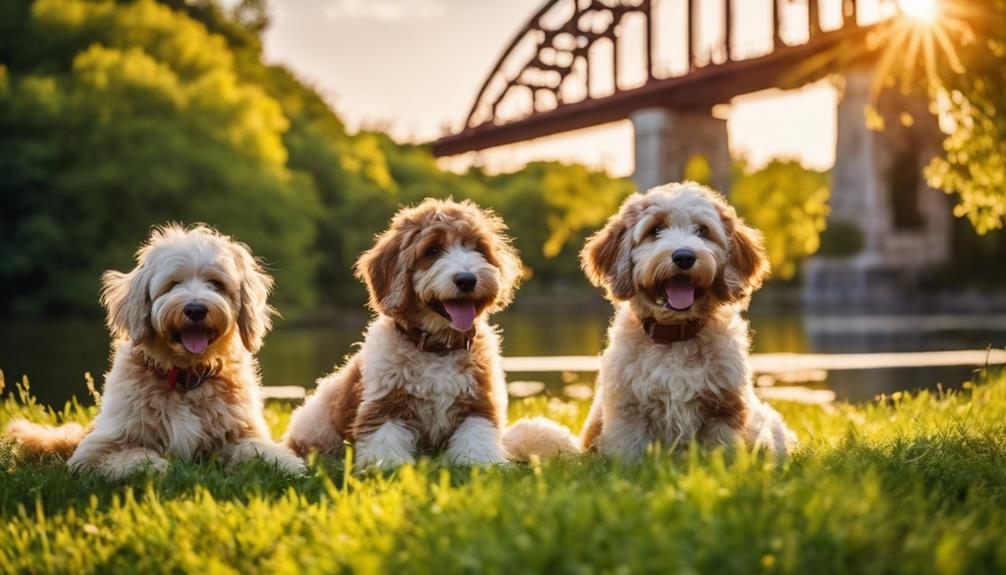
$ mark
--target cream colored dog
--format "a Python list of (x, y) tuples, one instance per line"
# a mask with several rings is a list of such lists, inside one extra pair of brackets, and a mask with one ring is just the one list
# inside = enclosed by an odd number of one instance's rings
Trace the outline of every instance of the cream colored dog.
[(629, 197), (602, 230), (589, 239), (580, 257), (589, 280), (605, 290), (617, 309), (608, 334), (609, 345), (603, 354), (596, 392), (581, 439), (585, 448), (629, 458), (640, 457), (651, 442), (677, 446), (694, 439), (704, 444), (732, 446), (741, 441), (783, 456), (794, 437), (776, 411), (755, 397), (747, 354), (750, 345), (748, 324), (740, 315), (770, 270), (759, 233), (745, 224), (719, 194), (693, 183), (666, 185)]
[(68, 464), (74, 471), (92, 469), (110, 478), (121, 478), (148, 466), (162, 472), (171, 456), (184, 460), (202, 460), (216, 455), (231, 465), (259, 456), (291, 473), (305, 470), (303, 462), (288, 449), (272, 442), (263, 417), (256, 353), (270, 327), (272, 310), (266, 301), (273, 282), (245, 246), (202, 225), (187, 229), (171, 225), (156, 230), (137, 254), (137, 266), (128, 274), (112, 271), (104, 273), (102, 301), (108, 312), (108, 326), (114, 338), (112, 368), (106, 375), (99, 413), (88, 428), (73, 424), (54, 429), (21, 420), (12, 422), (8, 428), (24, 454), (52, 453), (69, 457)]
[[(293, 414), (286, 441), (300, 455), (312, 450), (333, 456), (342, 452), (344, 441), (356, 442), (355, 460), (358, 467), (390, 467), (414, 462), (417, 456), (443, 453), (449, 462), (459, 464), (493, 464), (507, 461), (503, 433), (507, 418), (507, 394), (501, 361), (499, 336), (486, 317), (509, 304), (522, 267), (501, 220), (472, 203), (432, 200), (401, 210), (373, 247), (359, 258), (356, 273), (367, 285), (371, 307), (380, 314), (368, 327), (361, 347), (338, 371), (319, 380), (316, 391)], [(530, 435), (518, 433), (507, 445), (522, 455), (549, 448), (540, 438), (555, 430), (538, 423), (529, 426), (542, 432), (533, 435), (538, 444), (524, 445)], [(566, 444), (574, 445), (574, 438), (566, 431)]]

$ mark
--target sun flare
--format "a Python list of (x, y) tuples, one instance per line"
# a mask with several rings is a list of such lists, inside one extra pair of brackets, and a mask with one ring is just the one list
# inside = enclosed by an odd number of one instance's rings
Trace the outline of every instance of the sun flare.
[(974, 42), (974, 34), (968, 21), (976, 17), (974, 11), (961, 3), (941, 0), (895, 0), (899, 16), (891, 19), (870, 41), (873, 46), (881, 48), (881, 55), (877, 64), (873, 92), (876, 97), (884, 87), (899, 83), (903, 92), (919, 86), (917, 75), (921, 70), (929, 87), (937, 87), (942, 84), (941, 75), (947, 73), (964, 74), (964, 69), (956, 48)]
[(898, 5), (901, 11), (908, 17), (918, 21), (928, 22), (932, 22), (936, 20), (939, 14), (939, 0), (898, 0)]

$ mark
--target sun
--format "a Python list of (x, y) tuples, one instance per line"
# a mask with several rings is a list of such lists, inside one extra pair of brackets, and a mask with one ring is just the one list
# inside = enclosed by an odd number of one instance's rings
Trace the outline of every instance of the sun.
[(878, 95), (885, 84), (893, 80), (900, 81), (903, 90), (908, 91), (915, 82), (915, 74), (922, 68), (929, 86), (936, 87), (941, 85), (940, 70), (949, 70), (962, 75), (965, 69), (957, 53), (956, 47), (974, 42), (974, 35), (968, 22), (974, 15), (965, 8), (960, 7), (962, 3), (942, 0), (887, 0), (888, 5), (896, 5), (900, 15), (890, 20), (889, 25), (879, 31), (871, 41), (873, 46), (882, 47), (873, 88), (874, 96)]
[(899, 9), (908, 17), (918, 21), (929, 22), (935, 21), (939, 14), (939, 0), (898, 0)]

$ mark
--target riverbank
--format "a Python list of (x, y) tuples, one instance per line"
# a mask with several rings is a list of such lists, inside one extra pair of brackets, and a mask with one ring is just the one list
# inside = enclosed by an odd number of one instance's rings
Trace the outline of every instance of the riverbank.
[[(1006, 348), (1006, 314), (847, 314), (826, 316), (792, 313), (763, 313), (755, 309), (750, 314), (754, 354), (862, 354), (998, 349)], [(12, 382), (30, 374), (35, 395), (46, 405), (61, 406), (72, 396), (86, 394), (84, 372), (89, 372), (100, 385), (108, 367), (109, 337), (101, 317), (85, 320), (8, 321), (0, 335), (0, 368)], [(340, 313), (337, 318), (298, 328), (293, 321), (279, 321), (259, 354), (264, 385), (312, 388), (316, 379), (334, 368), (360, 339), (369, 317), (363, 309)], [(538, 308), (532, 311), (517, 305), (493, 316), (492, 321), (502, 329), (504, 357), (595, 356), (602, 351), (612, 308), (601, 300), (598, 306), (582, 305), (572, 309)], [(813, 383), (835, 391), (838, 399), (869, 400), (875, 395), (935, 386), (938, 382), (953, 388), (970, 377), (970, 366), (950, 367), (875, 369), (827, 372), (825, 382), (818, 375), (805, 379), (786, 379), (793, 383)], [(542, 381), (554, 392), (571, 383), (593, 385), (593, 373), (520, 373), (516, 379)]]
[[(769, 284), (753, 296), (748, 313), (754, 316), (770, 316), (797, 312), (827, 318), (841, 318), (850, 315), (880, 315), (893, 318), (926, 315), (941, 316), (960, 315), (965, 317), (992, 314), (1006, 317), (1006, 292), (969, 289), (930, 291), (912, 291), (896, 302), (886, 302), (881, 307), (853, 309), (847, 307), (821, 308), (805, 305), (799, 284)], [(556, 286), (543, 285), (532, 281), (522, 286), (515, 301), (508, 309), (521, 313), (592, 313), (611, 313), (611, 304), (604, 299), (600, 291), (588, 285), (573, 284)], [(372, 314), (362, 303), (358, 306), (324, 307), (308, 311), (292, 309), (283, 323), (288, 327), (297, 328), (333, 325), (355, 325)]]
[[(214, 464), (174, 464), (165, 475), (112, 483), (90, 476), (72, 478), (58, 462), (17, 462), (6, 443), (0, 449), (0, 513), (6, 526), (0, 533), (0, 572), (404, 572), (652, 572), (789, 573), (822, 572), (948, 573), (1001, 572), (1006, 569), (1006, 380), (998, 375), (957, 392), (900, 394), (869, 403), (817, 405), (776, 403), (803, 443), (784, 467), (744, 455), (732, 459), (695, 450), (676, 456), (653, 453), (642, 464), (629, 466), (595, 457), (497, 469), (456, 469), (429, 460), (384, 476), (348, 477), (340, 461), (313, 461), (310, 476), (285, 479), (259, 463), (229, 472)], [(538, 397), (513, 403), (511, 418), (542, 413), (577, 428), (586, 414), (586, 403)], [(56, 415), (23, 398), (0, 403), (0, 426), (17, 414), (43, 421), (88, 420), (94, 408), (69, 405)], [(290, 408), (272, 404), (267, 411), (274, 434), (285, 428)]]

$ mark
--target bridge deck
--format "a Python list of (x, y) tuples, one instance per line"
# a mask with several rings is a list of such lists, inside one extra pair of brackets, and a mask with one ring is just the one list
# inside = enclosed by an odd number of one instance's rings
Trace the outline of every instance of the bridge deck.
[(842, 41), (854, 37), (864, 37), (870, 28), (845, 28), (823, 34), (812, 43), (785, 47), (763, 56), (698, 68), (684, 75), (650, 81), (638, 88), (622, 90), (605, 97), (587, 99), (559, 106), (551, 111), (534, 113), (526, 117), (504, 123), (489, 123), (467, 128), (458, 133), (442, 137), (430, 144), (434, 156), (447, 156), (509, 144), (626, 119), (639, 110), (651, 107), (669, 107), (706, 110), (717, 104), (729, 102), (736, 96), (776, 87), (795, 87), (816, 79), (831, 71), (829, 66), (806, 67), (799, 65), (811, 56), (835, 47)]

